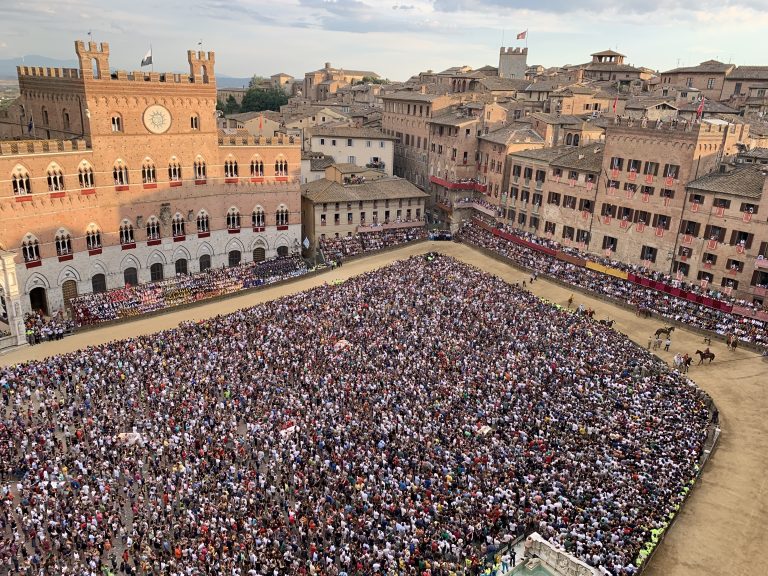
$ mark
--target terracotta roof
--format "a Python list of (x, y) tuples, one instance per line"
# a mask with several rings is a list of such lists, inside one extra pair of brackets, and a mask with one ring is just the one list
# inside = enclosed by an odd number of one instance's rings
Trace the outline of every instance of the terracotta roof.
[(549, 113), (540, 112), (530, 115), (534, 119), (540, 120), (548, 124), (565, 125), (579, 125), (584, 121), (580, 118), (572, 115), (560, 115)]
[(488, 133), (480, 135), (478, 139), (492, 142), (497, 144), (508, 145), (514, 143), (522, 143), (529, 142), (533, 144), (544, 144), (544, 139), (531, 128), (530, 124), (524, 123), (513, 123)]
[(312, 130), (312, 137), (325, 136), (332, 136), (348, 138), (374, 139), (383, 140), (397, 140), (395, 136), (390, 136), (379, 130), (368, 128), (361, 128), (350, 126), (327, 127), (323, 125)]
[(307, 184), (302, 185), (302, 196), (315, 203), (374, 200), (385, 199), (429, 197), (429, 195), (404, 179), (394, 177), (374, 180), (360, 184), (348, 185), (342, 185), (336, 182), (324, 178)]
[(602, 166), (604, 145), (598, 144), (591, 144), (574, 148), (570, 146), (570, 151), (563, 154), (552, 161), (549, 165), (587, 172), (595, 173), (599, 173)]
[(334, 157), (330, 156), (323, 155), (322, 157), (318, 157), (310, 159), (310, 171), (324, 171), (328, 167), (335, 163)]
[(624, 57), (625, 55), (609, 49), (604, 51), (598, 52), (591, 54), (591, 56), (620, 56)]
[(488, 76), (479, 81), (480, 85), (491, 91), (523, 91), (530, 85), (530, 81), (522, 79), (508, 78), (501, 78), (492, 76)]
[[(705, 112), (719, 114), (731, 114), (738, 115), (739, 111), (720, 103), (710, 99), (705, 99), (703, 111)], [(697, 111), (701, 101), (697, 101), (691, 102), (687, 102), (679, 107), (679, 110), (686, 112)]]
[(715, 60), (709, 60), (694, 66), (684, 67), (680, 67), (661, 73), (662, 74), (689, 73), (702, 73), (721, 72), (725, 72), (734, 67), (734, 64), (728, 64)]
[(440, 125), (458, 127), (479, 122), (478, 118), (470, 116), (466, 116), (459, 111), (454, 110), (439, 115), (429, 119), (429, 123)]
[(768, 148), (755, 148), (749, 151), (739, 154), (739, 156), (748, 158), (759, 159), (764, 159), (768, 160)]
[(768, 80), (768, 66), (737, 66), (727, 77), (728, 80)]
[(730, 172), (724, 173), (716, 171), (690, 182), (686, 188), (715, 193), (746, 197), (756, 199), (760, 198), (763, 190), (766, 178), (765, 166), (750, 164), (745, 164)]

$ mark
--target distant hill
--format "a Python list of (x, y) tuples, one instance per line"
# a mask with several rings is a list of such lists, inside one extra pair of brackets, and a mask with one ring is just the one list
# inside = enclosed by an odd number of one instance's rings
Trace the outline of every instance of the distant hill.
[(250, 77), (241, 78), (237, 77), (223, 76), (217, 75), (216, 80), (217, 88), (247, 88), (251, 79)]
[(22, 58), (0, 59), (0, 79), (17, 79), (16, 67), (24, 65), (57, 68), (75, 68), (79, 66), (77, 59), (63, 60), (37, 55), (29, 55)]

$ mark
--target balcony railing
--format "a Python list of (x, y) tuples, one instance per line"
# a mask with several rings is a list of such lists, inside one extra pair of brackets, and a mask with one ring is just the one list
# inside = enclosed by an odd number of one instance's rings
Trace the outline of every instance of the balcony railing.
[(382, 223), (360, 224), (357, 228), (356, 232), (374, 232), (384, 230), (394, 229), (411, 228), (424, 226), (424, 220), (420, 219), (420, 220), (386, 222)]
[(430, 182), (431, 182), (450, 190), (472, 190), (480, 192), (485, 192), (487, 189), (487, 185), (479, 182), (473, 179), (466, 179), (457, 181), (453, 181), (437, 177), (438, 176), (430, 176)]

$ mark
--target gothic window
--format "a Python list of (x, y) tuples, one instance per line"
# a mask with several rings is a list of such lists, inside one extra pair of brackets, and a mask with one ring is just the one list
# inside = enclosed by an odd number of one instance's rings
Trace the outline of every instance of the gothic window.
[(288, 176), (288, 164), (286, 160), (282, 159), (278, 159), (275, 163), (275, 176)]
[(133, 225), (126, 221), (121, 224), (119, 231), (120, 235), (120, 241), (122, 245), (135, 243)]
[(264, 177), (264, 162), (258, 159), (256, 159), (251, 161), (250, 166), (250, 173), (252, 177)]
[(160, 224), (156, 217), (151, 216), (148, 221), (146, 226), (146, 230), (147, 240), (157, 240), (161, 238), (160, 228)]
[(23, 166), (17, 166), (12, 174), (12, 178), (11, 178), (13, 194), (16, 195), (32, 194), (30, 178), (28, 171)]
[(127, 186), (129, 183), (128, 174), (128, 170), (122, 161), (123, 160), (118, 160), (115, 164), (113, 170), (113, 177), (115, 186)]
[(120, 115), (113, 115), (111, 118), (111, 126), (112, 132), (122, 132), (123, 130), (122, 119)]
[(195, 180), (206, 180), (206, 166), (205, 161), (200, 158), (194, 161), (194, 174)]
[(145, 184), (152, 183), (156, 183), (156, 169), (154, 164), (150, 159), (146, 159), (142, 166), (142, 182)]
[(191, 129), (196, 131), (200, 129), (199, 121), (199, 117), (198, 115), (194, 115), (190, 117), (190, 127)]
[(86, 245), (88, 250), (92, 250), (97, 249), (102, 247), (100, 232), (99, 228), (93, 224), (91, 224), (86, 232)]
[(185, 235), (185, 222), (181, 214), (177, 213), (174, 217), (172, 221), (172, 231), (173, 237), (180, 237)]
[(253, 227), (265, 227), (265, 213), (262, 207), (258, 206), (252, 213), (252, 223)]
[(33, 236), (28, 234), (21, 245), (23, 257), (25, 262), (32, 262), (40, 260), (39, 241)]
[(58, 256), (62, 256), (67, 255), (72, 253), (72, 246), (71, 235), (65, 231), (61, 231), (55, 236), (55, 241), (56, 251)]
[(197, 217), (197, 232), (209, 232), (209, 217), (205, 211), (201, 211)]
[(169, 181), (181, 181), (182, 177), (182, 172), (181, 165), (174, 159), (169, 165), (168, 169), (168, 173)]
[(87, 163), (83, 163), (78, 170), (78, 181), (81, 189), (94, 188), (94, 176), (92, 168)]
[(233, 178), (238, 177), (238, 166), (237, 161), (233, 160), (226, 160), (224, 163), (224, 172), (225, 178)]
[(286, 207), (282, 207), (277, 210), (276, 215), (276, 226), (287, 226), (289, 219), (289, 213)]
[(70, 117), (68, 112), (65, 108), (62, 113), (63, 119), (63, 126), (64, 130), (69, 130), (70, 128)]
[(227, 228), (231, 230), (240, 229), (240, 223), (241, 223), (239, 210), (233, 207), (228, 212), (226, 218), (227, 224)]
[(49, 167), (47, 174), (47, 180), (49, 191), (60, 191), (64, 190), (64, 179), (63, 174), (61, 170), (57, 165), (54, 164)]

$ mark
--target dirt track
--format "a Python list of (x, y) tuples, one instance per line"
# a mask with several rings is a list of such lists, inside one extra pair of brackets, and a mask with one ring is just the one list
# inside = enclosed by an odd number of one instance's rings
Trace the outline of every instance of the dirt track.
[[(744, 350), (729, 352), (724, 344), (716, 342), (711, 348), (717, 359), (709, 366), (693, 366), (690, 375), (714, 400), (719, 407), (722, 432), (719, 444), (689, 502), (648, 566), (646, 576), (756, 576), (768, 574), (768, 532), (764, 528), (768, 523), (768, 398), (765, 389), (768, 385), (768, 364), (755, 354)], [(68, 351), (124, 337), (145, 334), (176, 326), (180, 321), (201, 319), (291, 294), (337, 279), (342, 279), (380, 267), (396, 259), (433, 250), (453, 256), (512, 282), (527, 280), (527, 275), (460, 244), (450, 243), (423, 243), (348, 263), (340, 269), (290, 284), (147, 319), (133, 321), (75, 335), (62, 340), (24, 348), (0, 357), (0, 366)], [(616, 319), (614, 327), (642, 345), (646, 346), (649, 334), (662, 325), (661, 321), (639, 319), (631, 312), (574, 292), (574, 305), (582, 303), (597, 310), (596, 318)], [(700, 336), (684, 330), (675, 330), (671, 351), (658, 353), (668, 362), (676, 352), (693, 352), (702, 345)], [(555, 284), (539, 279), (530, 289), (539, 296), (565, 305), (572, 292)]]

